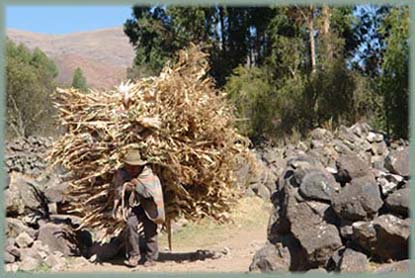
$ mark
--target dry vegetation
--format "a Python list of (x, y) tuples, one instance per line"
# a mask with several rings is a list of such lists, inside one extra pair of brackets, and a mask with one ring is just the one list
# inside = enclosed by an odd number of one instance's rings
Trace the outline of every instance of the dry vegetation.
[(223, 94), (215, 90), (211, 79), (206, 77), (208, 65), (205, 55), (194, 45), (180, 53), (178, 62), (172, 67), (166, 66), (159, 76), (142, 79), (133, 84), (123, 84), (116, 90), (104, 92), (92, 91), (85, 93), (75, 89), (59, 90), (57, 94), (57, 106), (61, 123), (67, 128), (67, 133), (57, 142), (51, 155), (52, 160), (57, 164), (61, 164), (72, 173), (68, 195), (75, 200), (69, 212), (80, 214), (83, 218), (82, 227), (95, 228), (101, 232), (100, 242), (116, 235), (124, 229), (123, 207), (118, 208), (116, 220), (112, 217), (111, 212), (114, 200), (122, 196), (110, 182), (114, 171), (121, 166), (120, 158), (127, 147), (136, 146), (145, 158), (150, 161), (163, 183), (167, 218), (172, 219), (181, 216), (193, 220), (208, 216), (220, 221), (227, 220), (229, 211), (239, 194), (234, 187), (235, 181), (234, 174), (235, 160), (238, 154), (247, 154), (247, 140), (236, 133), (232, 111)]

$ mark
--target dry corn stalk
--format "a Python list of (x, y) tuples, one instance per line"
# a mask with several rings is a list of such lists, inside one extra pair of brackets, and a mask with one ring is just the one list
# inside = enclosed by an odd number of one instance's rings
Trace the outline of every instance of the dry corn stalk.
[(236, 133), (232, 110), (227, 102), (224, 94), (214, 89), (212, 80), (206, 76), (208, 65), (205, 54), (192, 44), (187, 50), (180, 53), (178, 62), (171, 68), (166, 66), (158, 77), (145, 78), (133, 83), (126, 83), (111, 91), (91, 91), (84, 93), (75, 89), (58, 89), (56, 105), (59, 111), (59, 119), (67, 129), (66, 133), (55, 145), (50, 157), (55, 164), (61, 164), (72, 173), (71, 185), (67, 193), (72, 200), (70, 212), (77, 213), (83, 217), (82, 227), (99, 230), (101, 234), (99, 241), (107, 241), (111, 236), (115, 236), (123, 230), (125, 224), (119, 207), (115, 218), (112, 213), (114, 201), (120, 198), (119, 190), (110, 183), (115, 170), (121, 166), (120, 157), (127, 147), (133, 145), (139, 148), (142, 155), (147, 158), (162, 181), (167, 218), (172, 220), (181, 215), (192, 221), (207, 215), (220, 221), (226, 220), (227, 212), (234, 202), (239, 193), (234, 186), (234, 170), (236, 155), (247, 152), (247, 140)]

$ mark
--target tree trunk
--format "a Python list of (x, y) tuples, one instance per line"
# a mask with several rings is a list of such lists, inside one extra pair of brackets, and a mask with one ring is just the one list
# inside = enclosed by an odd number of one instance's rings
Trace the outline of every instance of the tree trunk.
[(222, 49), (220, 50), (224, 51), (226, 50), (225, 47), (225, 37), (224, 22), (225, 13), (224, 15), (224, 9), (221, 5), (219, 8), (219, 13), (220, 29), (221, 43)]
[(324, 37), (324, 41), (326, 45), (327, 55), (328, 59), (334, 58), (333, 57), (333, 48), (332, 43), (330, 37), (330, 8), (326, 5), (324, 5), (322, 9), (323, 23), (322, 36)]
[(312, 6), (310, 6), (309, 12), (307, 18), (307, 26), (309, 34), (310, 53), (311, 71), (314, 73), (316, 70), (316, 56), (315, 47), (314, 28), (314, 7)]

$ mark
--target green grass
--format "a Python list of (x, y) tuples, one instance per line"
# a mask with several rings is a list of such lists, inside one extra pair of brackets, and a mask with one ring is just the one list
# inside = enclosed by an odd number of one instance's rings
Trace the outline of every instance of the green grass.
[(35, 270), (34, 272), (49, 272), (51, 271), (51, 267), (50, 267), (43, 263), (41, 263)]

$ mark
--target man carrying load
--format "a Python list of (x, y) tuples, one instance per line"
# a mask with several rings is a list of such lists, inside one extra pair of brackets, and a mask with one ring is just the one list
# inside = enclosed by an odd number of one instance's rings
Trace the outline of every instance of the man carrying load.
[[(123, 188), (133, 196), (135, 203), (129, 203), (131, 210), (127, 218), (126, 238), (126, 245), (128, 258), (125, 262), (126, 266), (136, 267), (141, 259), (144, 263), (144, 266), (151, 266), (155, 264), (155, 261), (158, 257), (157, 224), (164, 224), (165, 218), (163, 195), (160, 180), (153, 172), (146, 161), (141, 158), (138, 149), (130, 148), (123, 157), (124, 166), (115, 173), (113, 179), (113, 184), (118, 188)], [(143, 225), (145, 245), (145, 254), (143, 259), (140, 255), (138, 225)]]

